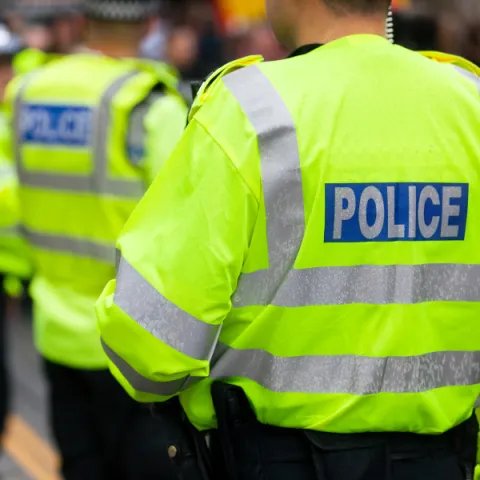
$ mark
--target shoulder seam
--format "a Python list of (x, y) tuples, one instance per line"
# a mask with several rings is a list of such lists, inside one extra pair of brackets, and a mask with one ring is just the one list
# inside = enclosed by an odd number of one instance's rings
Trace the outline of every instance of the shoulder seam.
[(190, 124), (197, 123), (213, 142), (215, 143), (228, 159), (231, 165), (243, 183), (252, 195), (256, 202), (258, 208), (260, 205), (260, 200), (254, 192), (237, 167), (231, 158), (231, 156), (227, 153), (225, 149), (217, 139), (211, 134), (206, 126), (200, 121), (195, 117)]

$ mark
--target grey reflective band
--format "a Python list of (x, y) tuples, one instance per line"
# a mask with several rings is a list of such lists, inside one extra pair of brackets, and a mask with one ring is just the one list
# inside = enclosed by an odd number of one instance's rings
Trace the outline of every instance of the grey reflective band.
[(114, 364), (123, 376), (136, 391), (161, 396), (170, 396), (180, 392), (187, 382), (189, 378), (184, 378), (169, 382), (156, 382), (144, 377), (137, 372), (124, 360), (102, 341), (102, 345), (105, 352), (110, 361)]
[(456, 71), (469, 80), (474, 83), (480, 94), (480, 78), (479, 76), (475, 74), (456, 65), (453, 65)]
[[(262, 182), (267, 218), (267, 232), (269, 263), (269, 270), (254, 273), (261, 281), (255, 283), (256, 294), (262, 298), (273, 298), (279, 282), (292, 269), (303, 239), (305, 226), (303, 193), (299, 151), (295, 124), (289, 111), (279, 94), (257, 65), (238, 70), (222, 80), (238, 102), (246, 116), (253, 126), (257, 135), (261, 166)], [(239, 290), (249, 290), (251, 283), (251, 274), (243, 274), (239, 280)]]
[(93, 178), (95, 179), (97, 192), (109, 194), (117, 196), (126, 196), (136, 198), (141, 198), (145, 191), (145, 186), (141, 180), (129, 180), (111, 179), (108, 175), (108, 153), (110, 133), (112, 125), (112, 101), (114, 97), (128, 81), (140, 73), (137, 69), (120, 77), (105, 91), (100, 103), (94, 131), (96, 132), (94, 145), (95, 163), (95, 171)]
[[(301, 170), (295, 124), (282, 98), (257, 65), (236, 71), (225, 77), (223, 81), (237, 101), (256, 132), (261, 163), (262, 181), (267, 217), (267, 232), (269, 259), (269, 269), (241, 275), (233, 300), (234, 307), (244, 307), (253, 305), (294, 307), (314, 305), (334, 305), (358, 303), (375, 304), (410, 304), (433, 301), (480, 301), (480, 265), (415, 265), (324, 267), (301, 270), (294, 270), (294, 264), (303, 240), (305, 228)], [(480, 79), (470, 72), (456, 68), (463, 74), (480, 87)]]
[[(222, 353), (216, 361), (212, 362), (210, 379), (221, 379), (242, 378), (251, 380), (271, 391), (281, 393), (370, 395), (383, 393), (406, 394), (427, 392), (439, 388), (455, 386), (468, 386), (480, 384), (480, 351), (457, 351), (435, 352), (417, 356), (373, 357), (351, 355), (279, 357), (262, 350), (238, 350), (219, 343)], [(106, 354), (134, 389), (141, 392), (164, 396), (170, 396), (184, 390), (202, 379), (197, 377), (188, 377), (168, 382), (155, 382), (140, 375), (124, 360), (102, 342)]]
[(210, 377), (220, 379), (238, 377), (252, 380), (271, 391), (285, 393), (340, 394), (369, 395), (383, 393), (418, 393), (449, 386), (466, 386), (480, 384), (480, 351), (467, 352), (457, 351), (435, 352), (417, 356), (403, 357), (372, 357), (348, 355), (322, 356), (278, 357), (261, 350), (238, 350), (230, 348), (212, 368)]
[(221, 327), (208, 324), (197, 319), (183, 310), (167, 299), (161, 294), (127, 261), (122, 257), (118, 268), (116, 289), (113, 302), (142, 327), (164, 343), (187, 356), (200, 360), (211, 360), (217, 340), (220, 334)]
[(115, 265), (115, 248), (114, 244), (109, 244), (83, 239), (71, 237), (41, 233), (23, 226), (21, 229), (22, 233), (33, 246), (50, 251), (89, 258), (113, 265)]
[(20, 115), (23, 102), (23, 95), (31, 80), (31, 75), (25, 79), (17, 94), (15, 101), (15, 127), (17, 134), (15, 153), (17, 168), (22, 185), (56, 191), (65, 191), (80, 192), (134, 198), (141, 198), (145, 190), (143, 182), (139, 179), (119, 179), (111, 178), (108, 174), (108, 150), (110, 134), (112, 123), (111, 119), (112, 99), (128, 81), (140, 72), (135, 70), (116, 79), (104, 93), (96, 112), (93, 131), (93, 146), (94, 164), (93, 171), (90, 175), (74, 174), (52, 173), (28, 170), (24, 166), (22, 160), (22, 148), (20, 138)]
[(456, 264), (426, 264), (424, 265), (394, 265), (382, 266), (366, 265), (347, 267), (324, 267), (290, 271), (272, 298), (266, 295), (264, 291), (258, 293), (264, 278), (261, 272), (250, 274), (248, 284), (241, 284), (235, 293), (232, 306), (239, 308), (253, 305), (287, 307), (356, 304), (412, 304), (439, 301), (480, 302), (480, 265)]

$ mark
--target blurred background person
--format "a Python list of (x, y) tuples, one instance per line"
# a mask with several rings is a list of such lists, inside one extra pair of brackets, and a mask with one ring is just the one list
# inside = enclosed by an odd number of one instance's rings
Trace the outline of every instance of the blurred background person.
[(6, 418), (9, 410), (10, 393), (6, 354), (7, 345), (6, 338), (7, 305), (9, 297), (18, 296), (21, 292), (21, 285), (17, 279), (27, 280), (31, 273), (31, 265), (26, 245), (19, 233), (20, 212), (19, 208), (16, 173), (11, 154), (11, 137), (6, 114), (3, 105), (3, 100), (5, 89), (13, 76), (12, 60), (21, 48), (21, 42), (4, 24), (0, 22), (0, 95), (2, 99), (0, 106), (0, 435), (4, 434)]
[(16, 0), (13, 6), (9, 10), (9, 20), (19, 34), (25, 49), (16, 56), (14, 66), (16, 73), (26, 73), (44, 64), (58, 55), (71, 53), (80, 46), (82, 41), (83, 19), (80, 4), (74, 3), (70, 0)]
[(152, 418), (149, 410), (134, 403), (115, 381), (107, 369), (107, 361), (96, 328), (94, 304), (104, 285), (115, 273), (115, 240), (131, 212), (170, 154), (186, 123), (187, 106), (176, 90), (177, 78), (167, 65), (136, 59), (151, 17), (156, 12), (157, 0), (87, 0), (84, 5), (86, 18), (83, 47), (13, 81), (8, 96), (15, 130), (17, 165), (19, 173), (23, 231), (33, 250), (36, 269), (31, 288), (34, 307), (34, 340), (42, 359), (48, 384), (51, 427), (62, 458), (62, 474), (66, 480), (125, 480), (169, 478), (171, 465), (167, 452), (170, 441), (183, 438), (182, 423), (172, 407), (161, 421)]
[(81, 47), (83, 41), (84, 19), (82, 12), (81, 5), (74, 4), (72, 5), (66, 5), (62, 8), (56, 8), (52, 20), (52, 28), (54, 39), (54, 46), (53, 48), (55, 53), (65, 54), (72, 53), (77, 49)]
[(262, 55), (266, 61), (270, 61), (279, 60), (286, 57), (288, 54), (287, 50), (278, 43), (273, 34), (270, 27), (264, 22), (256, 22), (251, 24), (247, 24), (242, 27), (238, 27), (237, 31), (231, 34), (231, 38), (229, 55), (235, 58), (239, 58), (251, 55)]

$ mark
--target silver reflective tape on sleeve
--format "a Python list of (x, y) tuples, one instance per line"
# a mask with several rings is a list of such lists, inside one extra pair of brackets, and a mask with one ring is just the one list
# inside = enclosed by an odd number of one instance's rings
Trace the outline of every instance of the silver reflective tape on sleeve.
[(121, 262), (122, 254), (120, 249), (116, 248), (115, 251), (115, 260), (116, 274), (118, 275), (120, 263)]
[(480, 351), (457, 351), (435, 352), (417, 356), (378, 357), (356, 356), (355, 355), (280, 357), (261, 350), (237, 350), (230, 347), (212, 368), (211, 377), (221, 379), (236, 377), (249, 379), (269, 390), (282, 393), (337, 394), (369, 395), (383, 393), (419, 393), (449, 386), (466, 386), (480, 384)]
[(171, 396), (180, 392), (188, 380), (188, 377), (168, 382), (156, 382), (144, 377), (137, 372), (124, 360), (109, 347), (105, 343), (102, 338), (102, 346), (108, 358), (117, 368), (124, 377), (135, 390), (139, 392), (162, 396)]
[(480, 78), (479, 76), (475, 74), (456, 65), (452, 65), (458, 73), (469, 80), (474, 83), (480, 94)]
[(383, 266), (369, 265), (346, 267), (324, 267), (290, 271), (273, 298), (259, 296), (256, 292), (257, 287), (264, 281), (262, 272), (250, 273), (248, 285), (240, 285), (234, 297), (233, 307), (239, 308), (254, 305), (286, 307), (298, 307), (322, 305), (365, 304), (412, 304), (439, 301), (480, 302), (480, 265), (456, 264), (426, 264), (422, 265), (397, 265)]
[(20, 230), (30, 244), (38, 248), (60, 253), (73, 255), (86, 258), (90, 258), (108, 264), (115, 265), (115, 246), (95, 241), (82, 238), (48, 234), (36, 231), (24, 226)]
[(269, 269), (255, 274), (262, 279), (253, 286), (249, 274), (243, 274), (239, 280), (239, 290), (249, 290), (252, 284), (251, 294), (263, 298), (272, 298), (280, 283), (293, 266), (303, 240), (305, 226), (303, 193), (300, 160), (296, 129), (292, 116), (278, 92), (258, 66), (251, 66), (227, 75), (223, 80), (226, 86), (234, 96), (256, 132), (260, 157), (263, 190), (267, 219), (266, 225), (268, 245)]
[(118, 269), (116, 290), (114, 296), (114, 302), (120, 308), (143, 328), (164, 343), (181, 353), (195, 359), (208, 361), (211, 359), (222, 327), (200, 321), (171, 302), (153, 287), (129, 262), (122, 258)]

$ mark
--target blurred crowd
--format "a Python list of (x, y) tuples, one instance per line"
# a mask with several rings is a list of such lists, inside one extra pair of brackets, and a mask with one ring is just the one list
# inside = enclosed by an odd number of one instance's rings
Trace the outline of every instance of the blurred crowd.
[[(262, 54), (268, 61), (283, 57), (287, 52), (277, 43), (263, 19), (262, 0), (164, 0), (158, 18), (152, 19), (139, 55), (153, 59), (164, 60), (176, 67), (186, 81), (203, 78), (218, 66), (231, 59), (252, 54)], [(480, 63), (480, 2), (473, 0), (395, 0), (394, 13), (397, 43), (416, 49), (438, 49), (465, 56), (476, 63)], [(81, 42), (81, 18), (74, 7), (60, 18), (42, 14), (34, 9), (27, 15), (16, 14), (13, 8), (4, 18), (8, 25), (22, 40), (26, 46), (49, 52), (69, 52), (72, 46)]]

